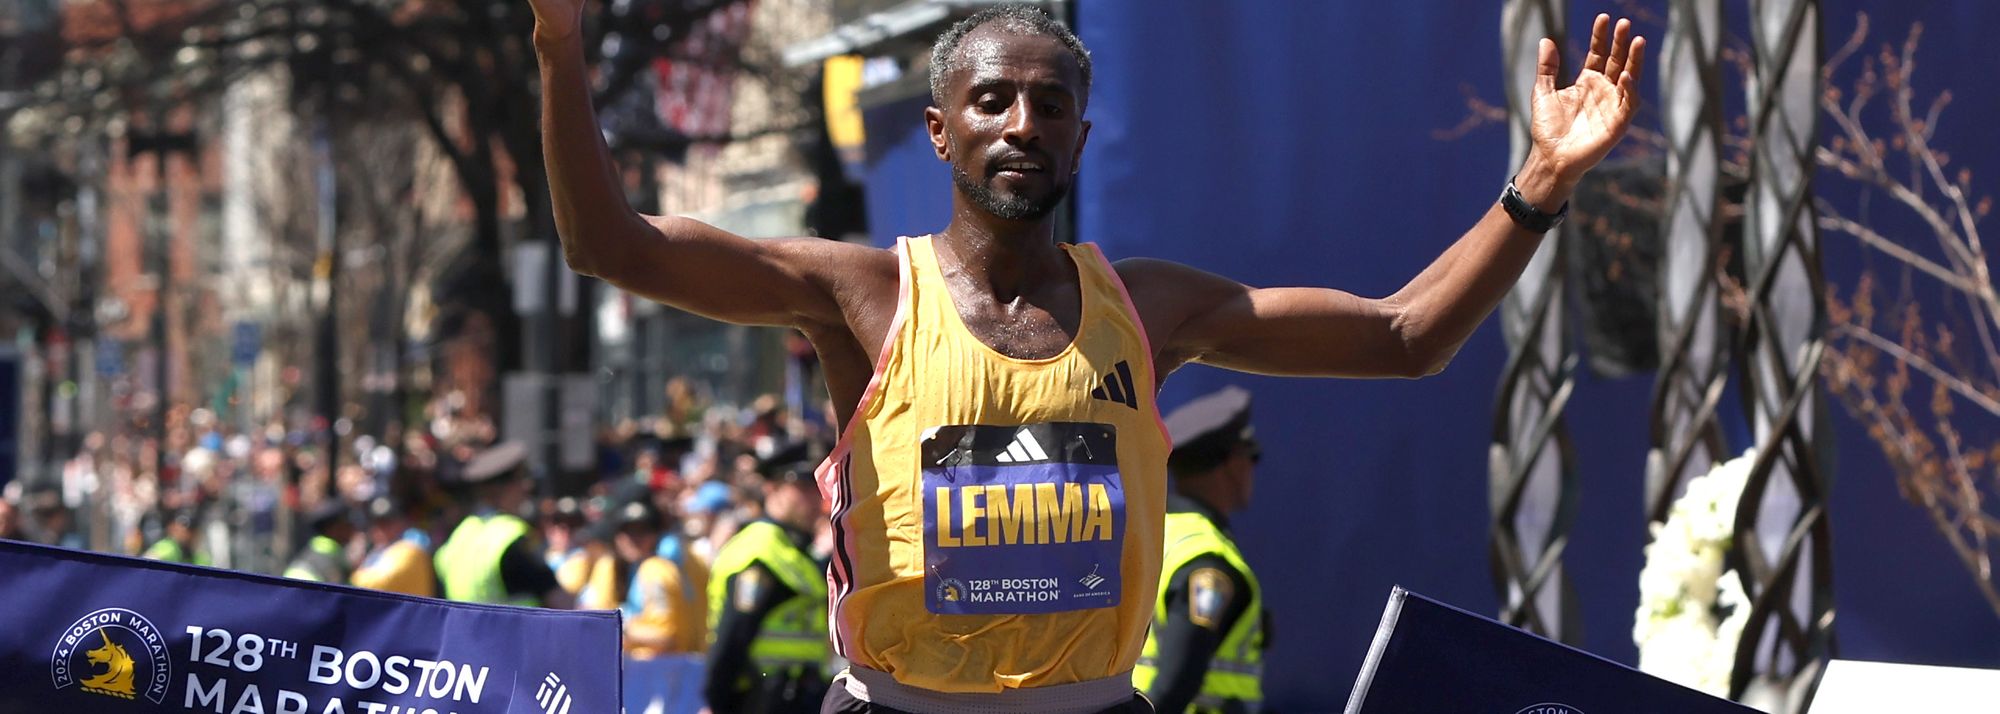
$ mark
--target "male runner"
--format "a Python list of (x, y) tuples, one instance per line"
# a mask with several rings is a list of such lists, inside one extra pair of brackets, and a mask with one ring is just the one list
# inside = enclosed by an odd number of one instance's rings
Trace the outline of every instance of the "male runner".
[(1073, 182), (1087, 137), (1090, 59), (1073, 34), (1038, 11), (1007, 6), (979, 13), (944, 32), (933, 50), (927, 125), (937, 157), (952, 166), (953, 218), (940, 232), (884, 250), (820, 239), (749, 240), (684, 217), (639, 215), (628, 206), (591, 108), (579, 31), (583, 0), (533, 0), (542, 73), (544, 146), (557, 224), (570, 267), (651, 299), (721, 321), (799, 328), (817, 349), (845, 433), (818, 476), (832, 512), (837, 546), (829, 571), (832, 644), (853, 665), (827, 695), (828, 711), (1149, 711), (1130, 685), (1159, 584), (1168, 446), (1153, 398), (1161, 379), (1191, 361), (1269, 375), (1415, 378), (1437, 372), (1501, 300), (1563, 210), (1574, 186), (1621, 138), (1634, 112), (1644, 45), (1623, 22), (1597, 17), (1588, 58), (1574, 85), (1557, 91), (1558, 54), (1552, 41), (1542, 41), (1532, 120), (1534, 147), (1498, 203), (1443, 255), (1392, 296), (1370, 299), (1323, 287), (1256, 288), (1169, 261), (1128, 258), (1111, 265), (1094, 247), (1057, 245), (1052, 214)]

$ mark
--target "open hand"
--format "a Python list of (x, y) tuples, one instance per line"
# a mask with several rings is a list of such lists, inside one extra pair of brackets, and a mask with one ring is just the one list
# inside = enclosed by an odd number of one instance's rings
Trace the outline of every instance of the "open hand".
[(1555, 43), (1546, 37), (1540, 41), (1537, 73), (1532, 102), (1531, 134), (1534, 146), (1565, 178), (1573, 180), (1603, 160), (1624, 135), (1638, 104), (1637, 85), (1643, 66), (1645, 38), (1631, 36), (1631, 22), (1627, 19), (1617, 20), (1614, 36), (1610, 15), (1599, 14), (1594, 21), (1589, 53), (1575, 82), (1567, 88), (1555, 89), (1561, 59)]

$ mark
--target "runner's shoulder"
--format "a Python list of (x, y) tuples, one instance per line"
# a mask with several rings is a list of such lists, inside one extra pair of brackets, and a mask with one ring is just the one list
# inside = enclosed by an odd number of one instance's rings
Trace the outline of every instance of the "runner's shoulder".
[(1231, 284), (1235, 282), (1222, 276), (1179, 262), (1165, 259), (1148, 257), (1128, 257), (1112, 261), (1112, 266), (1129, 288), (1144, 287), (1163, 287), (1169, 285), (1185, 286), (1191, 279), (1198, 287), (1214, 284)]
[(1155, 311), (1172, 308), (1192, 301), (1200, 303), (1221, 295), (1242, 289), (1243, 285), (1225, 277), (1178, 262), (1158, 258), (1135, 257), (1116, 260), (1112, 265), (1140, 312), (1150, 319)]
[(841, 280), (874, 280), (887, 279), (892, 286), (899, 277), (895, 251), (863, 244), (815, 237), (770, 239), (763, 241), (770, 250), (784, 258), (802, 272), (816, 277)]
[(797, 326), (807, 329), (809, 336), (821, 341), (828, 330), (861, 331), (863, 340), (879, 340), (872, 330), (886, 329), (887, 320), (897, 304), (900, 277), (897, 257), (894, 251), (864, 244), (807, 237), (768, 240), (767, 247), (788, 272), (814, 287), (819, 294), (829, 297), (831, 311), (802, 313), (805, 322)]

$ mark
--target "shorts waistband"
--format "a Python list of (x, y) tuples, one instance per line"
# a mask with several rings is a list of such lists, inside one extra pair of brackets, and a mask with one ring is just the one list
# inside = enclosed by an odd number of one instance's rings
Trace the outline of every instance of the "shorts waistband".
[(939, 692), (899, 683), (890, 674), (858, 666), (851, 666), (841, 674), (847, 692), (860, 700), (916, 714), (1093, 714), (1129, 702), (1135, 694), (1130, 672), (1099, 679), (1060, 685), (1005, 690), (995, 693), (980, 692), (958, 693)]

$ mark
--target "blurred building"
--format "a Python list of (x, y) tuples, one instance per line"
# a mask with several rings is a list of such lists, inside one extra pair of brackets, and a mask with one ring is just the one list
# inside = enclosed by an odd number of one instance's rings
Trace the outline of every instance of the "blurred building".
[[(32, 180), (0, 182), (30, 191), (0, 190), (0, 262), (23, 270), (0, 270), (0, 287), (14, 274), (38, 277), (5, 294), (36, 298), (28, 315), (36, 320), (33, 337), (24, 339), (30, 376), (47, 396), (25, 418), (47, 415), (47, 427), (34, 427), (66, 457), (80, 433), (97, 429), (160, 441), (170, 420), (204, 407), (235, 429), (246, 430), (292, 416), (284, 410), (308, 385), (302, 371), (312, 366), (316, 318), (328, 311), (330, 253), (325, 248), (333, 209), (332, 159), (310, 119), (301, 118), (295, 84), (286, 62), (227, 64), (191, 44), (222, 31), (235, 8), (217, 0), (159, 0), (122, 4), (96, 0), (8, 2), (0, 32), (23, 34), (29, 42), (0, 44), (0, 113), (10, 150), (0, 154), (0, 176), (28, 175)], [(390, 162), (419, 166), (436, 154), (406, 151)], [(359, 330), (394, 336), (397, 330), (353, 320)], [(250, 40), (234, 50), (248, 53), (278, 51)], [(0, 328), (12, 340), (20, 332), (0, 314)], [(350, 230), (377, 230), (381, 226), (358, 222)], [(19, 47), (36, 50), (24, 64)], [(173, 454), (191, 445), (169, 442)]]
[[(572, 445), (603, 421), (660, 415), (669, 377), (686, 377), (715, 402), (746, 404), (762, 393), (785, 392), (793, 408), (815, 414), (824, 397), (811, 350), (785, 331), (729, 326), (673, 311), (551, 267), (544, 201), (530, 189), (519, 124), (474, 126), (491, 111), (461, 86), (493, 79), (473, 61), (414, 80), (373, 77), (387, 68), (353, 59), (366, 36), (335, 10), (304, 1), (289, 21), (232, 0), (20, 0), (0, 9), (0, 109), (9, 148), (0, 157), (0, 342), (17, 350), (24, 461), (71, 455), (82, 434), (95, 429), (135, 437), (123, 442), (150, 470), (149, 442), (166, 442), (180, 416), (202, 407), (233, 431), (261, 431), (273, 423), (314, 434), (339, 423), (378, 436), (418, 415), (419, 394), (449, 395), (459, 417), (503, 417), (502, 434), (560, 434)], [(692, 216), (748, 236), (865, 236), (858, 189), (829, 143), (820, 65), (786, 62), (788, 49), (834, 31), (839, 16), (863, 9), (815, 0), (638, 1), (603, 5), (607, 23), (626, 22), (603, 39), (600, 71), (606, 104), (600, 113), (636, 208)], [(440, 13), (457, 17), (451, 5), (411, 1), (400, 6), (396, 23)], [(318, 33), (283, 32), (261, 40), (257, 29), (270, 22), (306, 23)], [(165, 472), (188, 443), (166, 443)], [(470, 180), (465, 156), (488, 162)], [(345, 41), (346, 59), (321, 39)], [(496, 14), (519, 5), (490, 0)], [(482, 181), (492, 195), (469, 196)]]
[[(105, 426), (157, 442), (166, 441), (167, 423), (184, 416), (186, 409), (230, 396), (219, 392), (229, 368), (229, 326), (225, 310), (237, 281), (220, 280), (232, 270), (224, 240), (224, 159), (229, 147), (219, 140), (227, 115), (222, 105), (167, 95), (158, 86), (120, 85), (121, 78), (143, 75), (142, 68), (167, 59), (164, 49), (120, 41), (129, 32), (172, 37), (201, 22), (214, 3), (204, 0), (164, 0), (118, 7), (95, 1), (62, 3), (60, 38), (69, 64), (57, 82), (73, 100), (88, 97), (87, 114), (58, 102), (50, 108), (73, 111), (54, 132), (43, 135), (76, 188), (66, 200), (74, 213), (81, 258), (52, 273), (80, 283), (83, 309), (69, 321), (80, 335), (78, 353), (87, 343), (89, 370), (73, 370), (84, 427)], [(191, 444), (167, 442), (169, 451), (185, 450)]]
[[(17, 474), (38, 478), (48, 477), (47, 457), (73, 440), (85, 401), (78, 398), (79, 359), (88, 359), (93, 283), (76, 279), (75, 268), (95, 263), (101, 253), (88, 212), (78, 211), (78, 201), (95, 199), (74, 180), (75, 158), (52, 150), (38, 140), (38, 132), (0, 131), (0, 484)], [(60, 117), (32, 112), (36, 85), (51, 78), (59, 65), (64, 44), (58, 31), (62, 17), (58, 0), (21, 0), (0, 5), (0, 130), (18, 124), (48, 130)]]
[[(645, 107), (667, 132), (693, 139), (680, 154), (631, 150), (619, 152), (633, 204), (644, 212), (688, 215), (742, 235), (758, 238), (808, 235), (807, 209), (822, 186), (809, 157), (819, 131), (815, 68), (786, 67), (780, 55), (785, 47), (827, 31), (832, 21), (825, 3), (813, 0), (766, 0), (738, 3), (711, 16), (693, 40), (740, 44), (740, 66), (717, 71), (694, 63), (655, 62), (640, 95), (651, 101)], [(611, 375), (602, 385), (603, 412), (615, 420), (660, 414), (663, 406), (663, 386), (668, 378), (682, 375), (709, 388), (715, 401), (745, 405), (759, 394), (774, 393), (808, 381), (816, 384), (801, 395), (824, 395), (813, 377), (800, 377), (799, 360), (810, 361), (810, 352), (797, 356), (787, 343), (789, 331), (728, 325), (669, 309), (608, 287), (601, 292), (597, 312), (599, 374)], [(824, 396), (807, 396), (811, 411)]]

